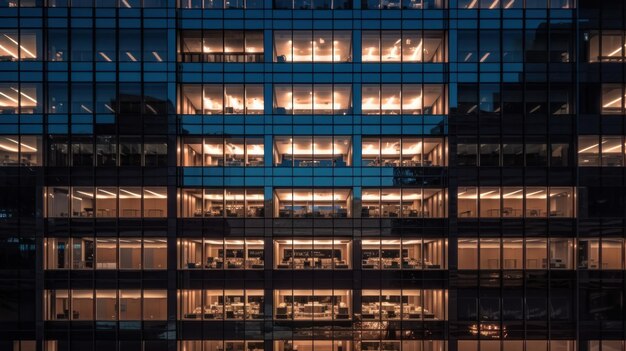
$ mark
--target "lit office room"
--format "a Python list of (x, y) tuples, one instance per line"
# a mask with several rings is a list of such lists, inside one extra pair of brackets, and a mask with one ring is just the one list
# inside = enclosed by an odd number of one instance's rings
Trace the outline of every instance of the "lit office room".
[(332, 270), (351, 269), (352, 245), (352, 241), (347, 239), (302, 239), (288, 239), (274, 240), (274, 269), (293, 269), (297, 270), (306, 269), (315, 269)]
[(275, 136), (273, 143), (273, 153), (274, 165), (278, 167), (348, 167), (352, 166), (352, 140), (350, 136)]
[(264, 242), (260, 239), (222, 239), (182, 238), (177, 241), (179, 262), (178, 269), (185, 269), (263, 269), (264, 267)]
[(347, 320), (351, 319), (352, 301), (352, 291), (339, 289), (330, 290), (282, 289), (274, 291), (274, 319), (279, 320), (289, 319), (298, 320)]
[(425, 269), (434, 270), (447, 268), (447, 240), (443, 239), (413, 238), (398, 238), (396, 239), (363, 239), (361, 248), (362, 256), (361, 268), (364, 270), (396, 270), (400, 269), (409, 270)]

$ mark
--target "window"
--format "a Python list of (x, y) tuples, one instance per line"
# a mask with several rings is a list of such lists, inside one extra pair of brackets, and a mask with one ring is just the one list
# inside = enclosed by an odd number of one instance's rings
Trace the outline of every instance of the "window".
[(280, 218), (348, 218), (352, 217), (352, 192), (348, 189), (275, 189), (273, 197), (274, 207), (274, 216)]
[[(181, 0), (179, 4), (179, 8), (192, 9), (222, 9), (220, 8), (230, 9), (234, 8), (239, 9), (259, 9), (263, 8), (263, 2), (258, 0)], [(188, 351), (196, 351), (195, 349)]]
[(575, 217), (575, 197), (574, 190), (570, 187), (553, 187), (549, 188), (543, 187), (506, 187), (502, 188), (492, 187), (482, 187), (479, 192), (477, 188), (467, 187), (459, 187), (458, 192), (458, 217), (467, 217), (495, 218), (518, 217), (536, 217), (541, 218), (552, 217), (571, 218)]
[(154, 269), (161, 270), (167, 268), (167, 240), (158, 238), (96, 238), (84, 237), (80, 238), (45, 238), (44, 243), (44, 268), (48, 270), (69, 269), (76, 270), (91, 269), (104, 270), (127, 269)]
[(41, 85), (36, 83), (0, 82), (0, 114), (26, 114), (43, 113), (43, 102)]
[(386, 115), (406, 114), (413, 115), (434, 115), (447, 113), (447, 103), (445, 91), (445, 86), (436, 84), (428, 84), (424, 85), (416, 84), (386, 84), (382, 85), (374, 84), (362, 84), (362, 97), (361, 106), (363, 114)]
[(274, 290), (274, 320), (350, 320), (352, 317), (352, 290), (347, 290), (336, 289), (332, 290)]
[(330, 351), (353, 350), (353, 344), (351, 340), (343, 340), (335, 338), (334, 340), (295, 340), (291, 339), (287, 340), (278, 340), (274, 341), (273, 350), (276, 351), (303, 350)]
[(447, 163), (447, 146), (444, 138), (414, 137), (416, 138), (403, 137), (391, 138), (387, 137), (383, 138), (377, 137), (363, 137), (362, 142), (362, 165), (372, 167), (416, 167), (445, 166)]
[(393, 270), (401, 269), (405, 270), (428, 269), (446, 269), (447, 265), (447, 241), (442, 239), (431, 239), (406, 238), (402, 239), (366, 239), (362, 240), (362, 246), (361, 250), (362, 254), (361, 268), (364, 270), (376, 269)]
[(582, 269), (597, 270), (624, 270), (624, 238), (618, 238), (604, 237), (602, 238), (580, 238), (578, 241), (578, 268)]
[[(502, 340), (482, 340), (478, 341), (474, 340), (459, 340), (457, 350), (460, 351), (476, 351), (480, 350), (491, 351), (549, 351), (576, 351), (576, 340)], [(489, 334), (488, 328), (495, 329), (493, 324), (482, 324), (482, 334)], [(495, 327), (499, 329), (499, 325), (496, 324)], [(497, 330), (498, 335), (501, 330)]]
[(364, 9), (376, 10), (383, 9), (404, 9), (417, 10), (440, 9), (446, 8), (447, 1), (443, 0), (404, 0), (400, 1), (394, 0), (362, 0), (361, 8)]
[(419, 62), (432, 63), (447, 62), (445, 33), (442, 31), (431, 31), (406, 30), (402, 31), (362, 31), (362, 62)]
[(34, 166), (42, 166), (42, 141), (41, 136), (32, 136), (24, 135), (20, 136), (16, 135), (5, 135), (0, 137), (0, 166), (23, 166), (27, 167)]
[(421, 189), (417, 188), (389, 189), (362, 188), (362, 200), (361, 217), (368, 218), (445, 218), (447, 215), (446, 202), (446, 189)]
[(264, 299), (263, 290), (201, 290), (184, 289), (178, 291), (178, 318), (182, 320), (257, 320), (264, 318)]
[(309, 136), (275, 136), (273, 145), (274, 165), (278, 167), (348, 167), (352, 165), (352, 139), (348, 136), (317, 136), (313, 137)]
[(458, 5), (459, 9), (501, 9), (540, 8), (567, 9), (571, 9), (575, 7), (575, 0), (526, 0), (526, 4), (524, 4), (524, 0), (502, 0), (504, 1), (496, 0), (459, 0)]
[[(45, 298), (45, 320), (51, 321), (56, 320), (68, 320), (85, 321), (100, 320), (104, 321), (121, 320), (137, 321), (142, 320), (156, 320), (163, 321), (167, 320), (167, 310), (166, 306), (167, 294), (165, 290), (66, 290), (46, 290), (44, 294)], [(94, 310), (94, 300), (96, 304)]]
[(623, 85), (618, 84), (602, 84), (602, 103), (601, 114), (624, 114), (624, 98), (625, 94)]
[(163, 218), (167, 216), (167, 198), (166, 189), (161, 187), (131, 188), (121, 188), (105, 187), (101, 188), (81, 187), (48, 187), (45, 193), (46, 199), (46, 217), (50, 218), (59, 217), (73, 217), (90, 218), (97, 217), (154, 217)]
[(208, 138), (196, 137), (185, 137), (182, 141), (182, 149), (180, 165), (185, 166), (224, 167), (260, 167), (264, 165), (264, 143), (261, 137), (234, 138), (206, 137)]
[(578, 141), (578, 165), (582, 167), (596, 167), (600, 166), (605, 167), (619, 167), (624, 166), (624, 140), (622, 136), (579, 136)]
[(219, 114), (262, 114), (264, 110), (263, 85), (259, 84), (207, 84), (203, 85), (197, 84), (188, 84), (180, 86), (180, 92), (178, 108), (178, 114), (189, 114), (193, 115), (198, 114), (210, 115)]
[(41, 59), (41, 31), (33, 29), (20, 28), (20, 30), (0, 29), (0, 61), (31, 61)]
[(289, 62), (352, 62), (352, 33), (349, 31), (323, 31), (274, 31), (274, 37), (273, 50), (274, 62), (282, 63)]
[(349, 240), (333, 239), (317, 239), (313, 240), (305, 239), (291, 239), (287, 240), (274, 240), (274, 251), (275, 255), (274, 266), (275, 269), (313, 269), (338, 270), (351, 268), (352, 248), (352, 242)]
[(229, 239), (225, 240), (213, 239), (178, 239), (178, 269), (263, 269), (265, 258), (264, 241), (259, 239)]
[(624, 43), (625, 34), (623, 31), (607, 30), (602, 31), (592, 31), (589, 35), (589, 42), (588, 61), (593, 63), (602, 62), (608, 62), (619, 63), (624, 62), (625, 52), (624, 48), (625, 44)]
[(260, 218), (265, 217), (263, 189), (181, 189), (179, 193), (180, 198), (179, 209), (179, 215), (186, 218), (191, 217), (221, 217), (244, 218)]
[(417, 290), (419, 289), (389, 290), (371, 290), (363, 289), (362, 295), (361, 317), (363, 321), (372, 320), (423, 320), (427, 321), (440, 320), (447, 320), (447, 290), (429, 289)]
[(264, 342), (261, 340), (226, 340), (228, 341), (220, 340), (179, 340), (177, 351), (207, 351), (222, 350), (245, 351), (264, 351)]
[(352, 1), (346, 0), (317, 0), (313, 1), (297, 0), (273, 0), (273, 9), (296, 9), (294, 10), (302, 9), (326, 9), (324, 10), (333, 9), (352, 9)]
[(278, 84), (274, 86), (273, 106), (274, 114), (291, 114), (295, 115), (304, 114), (347, 114), (352, 112), (352, 86), (347, 84)]
[(181, 32), (179, 39), (178, 62), (245, 62), (249, 63), (256, 62), (263, 62), (263, 31), (257, 30), (207, 30), (203, 31), (195, 30), (187, 30)]
[(458, 238), (458, 269), (463, 270), (494, 270), (549, 269), (553, 270), (562, 269), (574, 270), (574, 239), (568, 238), (552, 238), (548, 239), (538, 238), (482, 238), (478, 239), (472, 238)]
[(135, 166), (156, 167), (165, 167), (167, 162), (167, 142), (163, 137), (151, 136), (140, 137), (124, 136), (117, 137), (112, 135), (99, 135), (94, 138), (75, 137), (70, 140), (63, 136), (50, 136), (47, 146), (48, 156), (48, 166), (94, 167), (94, 161), (96, 167)]

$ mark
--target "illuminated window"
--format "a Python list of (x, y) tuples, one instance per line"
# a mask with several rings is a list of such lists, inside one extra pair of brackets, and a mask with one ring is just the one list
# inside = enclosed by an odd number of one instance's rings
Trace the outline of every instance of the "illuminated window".
[(444, 31), (430, 31), (407, 30), (403, 31), (362, 31), (362, 62), (421, 62), (430, 63), (447, 61), (445, 46), (446, 46)]
[(333, 340), (295, 340), (291, 339), (287, 340), (274, 340), (273, 351), (289, 351), (293, 350), (310, 351), (334, 351), (353, 350), (353, 345), (352, 340), (343, 340), (336, 338)]
[(432, 84), (423, 85), (417, 84), (386, 84), (382, 85), (374, 84), (362, 84), (362, 99), (361, 106), (363, 114), (389, 114), (434, 115), (447, 113), (447, 103), (444, 85)]
[(104, 188), (78, 187), (48, 187), (46, 193), (46, 216), (50, 218), (57, 217), (69, 217), (71, 212), (71, 217), (138, 217), (155, 217), (162, 218), (167, 216), (167, 196), (166, 189), (161, 187), (131, 188)]
[(20, 28), (19, 35), (17, 30), (0, 29), (0, 61), (25, 61), (38, 60), (41, 55), (41, 33), (37, 30)]
[(597, 270), (620, 270), (624, 269), (624, 239), (620, 238), (609, 238), (580, 238), (578, 241), (578, 268), (582, 269)]
[(273, 108), (275, 114), (291, 114), (295, 115), (304, 114), (346, 114), (351, 113), (352, 107), (352, 87), (348, 84), (292, 84), (278, 84), (274, 86)]
[[(263, 8), (263, 1), (259, 0), (180, 0), (179, 5), (180, 8), (189, 9), (254, 9), (259, 9)], [(196, 351), (195, 349), (188, 351)], [(196, 350), (200, 351), (200, 349)]]
[(181, 86), (179, 101), (178, 113), (183, 114), (203, 114), (207, 115), (220, 114), (262, 114), (264, 109), (263, 85), (259, 84), (207, 84), (203, 85), (197, 84), (187, 84)]
[(42, 165), (42, 140), (40, 136), (31, 136), (25, 135), (21, 136), (15, 135), (5, 135), (0, 137), (0, 166), (38, 166)]
[(619, 63), (624, 62), (626, 52), (624, 43), (625, 35), (623, 31), (605, 30), (600, 32), (596, 31), (591, 32), (589, 36), (589, 47), (588, 58), (589, 62), (612, 62)]
[(265, 216), (264, 205), (264, 197), (262, 189), (182, 189), (179, 193), (179, 215), (182, 217), (206, 217), (259, 218)]
[(274, 31), (274, 62), (282, 63), (287, 62), (352, 62), (352, 33), (349, 31), (323, 31)]
[[(166, 302), (168, 293), (164, 290), (57, 290), (46, 290), (44, 296), (45, 320), (66, 320), (85, 321), (100, 320), (104, 321), (123, 320), (131, 321), (150, 320), (167, 321), (167, 309)], [(94, 300), (96, 308), (94, 312)]]
[(42, 90), (40, 85), (35, 83), (8, 83), (4, 82), (0, 84), (0, 114), (26, 114), (43, 113), (43, 105)]
[(264, 269), (265, 252), (263, 240), (255, 239), (229, 239), (225, 240), (213, 239), (179, 239), (178, 244), (178, 269)]
[(376, 167), (416, 167), (445, 166), (447, 159), (447, 147), (444, 138), (429, 138), (417, 137), (413, 138), (405, 137), (389, 138), (363, 137), (362, 142), (362, 152), (363, 166)]
[(188, 30), (181, 32), (179, 39), (179, 50), (178, 61), (187, 62), (263, 62), (263, 32), (252, 30), (207, 30), (203, 31), (195, 30)]
[(332, 289), (334, 290), (274, 290), (274, 319), (279, 320), (350, 320), (352, 317), (352, 290)]
[(274, 251), (275, 255), (274, 264), (274, 269), (322, 269), (331, 270), (350, 269), (352, 260), (352, 242), (349, 240), (333, 239), (319, 239), (313, 240), (301, 239), (274, 240)]
[(362, 240), (362, 259), (361, 266), (363, 270), (374, 269), (401, 269), (405, 270), (426, 269), (445, 269), (447, 266), (446, 250), (447, 246), (447, 241), (440, 239), (416, 239), (406, 238), (404, 239), (366, 239)]
[(274, 189), (274, 216), (281, 218), (347, 218), (352, 217), (352, 192), (348, 189)]
[(362, 200), (361, 217), (370, 218), (443, 218), (447, 216), (446, 205), (446, 191), (441, 189), (426, 189), (412, 188), (396, 189), (392, 188), (388, 189), (381, 189), (363, 188), (362, 193)]
[(313, 137), (309, 136), (283, 136), (274, 138), (274, 165), (281, 167), (347, 167), (352, 165), (352, 148), (351, 137), (347, 136), (317, 136)]
[(622, 136), (578, 136), (578, 165), (582, 167), (596, 167), (600, 166), (605, 167), (619, 167), (624, 166), (624, 148), (625, 144)]
[(532, 270), (545, 270), (574, 269), (574, 239), (568, 238), (552, 238), (548, 239), (540, 238), (483, 238), (479, 239), (462, 238), (458, 239), (458, 269), (498, 270), (502, 269), (509, 270), (519, 270), (523, 269)]
[(459, 187), (458, 192), (458, 217), (504, 218), (511, 217), (536, 217), (540, 218), (555, 217), (571, 218), (575, 217), (575, 198), (574, 189), (570, 187), (553, 187), (549, 188), (543, 187), (506, 187), (502, 188), (494, 187), (483, 187), (479, 189), (472, 187)]
[(49, 270), (66, 269), (80, 270), (87, 269), (109, 270), (120, 269), (167, 269), (167, 243), (165, 239), (151, 238), (97, 238), (82, 237), (84, 238), (45, 238), (44, 243), (44, 268)]
[(371, 290), (363, 289), (362, 296), (361, 317), (363, 321), (374, 320), (405, 320), (409, 321), (414, 320), (447, 320), (447, 290), (430, 289), (378, 290)]
[(458, 8), (461, 9), (507, 9), (519, 9), (523, 8), (530, 9), (543, 9), (547, 8), (558, 9), (573, 9), (575, 6), (575, 0), (526, 0), (524, 5), (524, 0), (458, 0)]
[(226, 167), (259, 167), (264, 165), (264, 147), (263, 138), (246, 137), (236, 138), (206, 137), (208, 138), (196, 137), (186, 137), (181, 141), (182, 153), (179, 154), (181, 158), (180, 165), (185, 166)]
[(198, 290), (184, 289), (178, 291), (178, 318), (182, 320), (256, 320), (264, 318), (264, 299), (263, 290)]

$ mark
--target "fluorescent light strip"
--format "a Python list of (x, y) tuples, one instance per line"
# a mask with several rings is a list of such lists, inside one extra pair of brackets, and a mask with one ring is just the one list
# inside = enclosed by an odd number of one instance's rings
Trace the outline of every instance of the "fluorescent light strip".
[(93, 194), (82, 191), (75, 191), (78, 193), (89, 197), (93, 197)]
[(37, 151), (37, 149), (28, 145), (24, 144), (25, 143), (20, 143), (16, 140), (9, 138), (4, 138), (14, 143), (29, 149), (33, 151)]
[(126, 1), (128, 0), (122, 0), (122, 3), (128, 8), (132, 8), (131, 5)]
[(517, 190), (507, 194), (504, 194), (503, 197), (511, 196), (512, 195), (523, 191), (523, 189), (518, 189), (520, 190)]
[[(616, 99), (604, 105), (603, 104), (603, 108), (608, 108), (609, 106), (621, 101), (622, 99), (622, 97), (620, 97)], [(626, 98), (626, 95), (625, 96)]]
[(167, 198), (167, 196), (162, 194), (157, 193), (153, 191), (146, 189), (143, 190), (148, 193), (149, 193), (158, 197), (159, 198)]
[(595, 144), (591, 146), (590, 146), (578, 151), (578, 153), (582, 153), (586, 151), (590, 150), (599, 146), (599, 144)]
[(469, 9), (473, 9), (477, 4), (478, 0), (474, 0), (466, 7)]
[(81, 104), (80, 107), (88, 113), (93, 113), (90, 109), (85, 106), (86, 105)]
[(498, 5), (499, 1), (500, 0), (494, 0), (494, 2), (490, 5), (489, 9), (493, 9)]
[(515, 1), (516, 0), (511, 0), (505, 7), (505, 9), (507, 9), (511, 8)]
[(155, 51), (153, 51), (152, 54), (154, 55), (158, 62), (162, 62), (163, 61), (159, 54)]
[(528, 192), (525, 196), (527, 197), (538, 194), (544, 192), (544, 190), (540, 190), (535, 192), (529, 193)]
[(490, 52), (488, 52), (484, 54), (483, 57), (481, 57), (480, 61), (481, 63), (485, 61), (490, 55)]
[(130, 195), (137, 197), (141, 197), (141, 195), (128, 191), (124, 189), (118, 189), (122, 192), (124, 192)]

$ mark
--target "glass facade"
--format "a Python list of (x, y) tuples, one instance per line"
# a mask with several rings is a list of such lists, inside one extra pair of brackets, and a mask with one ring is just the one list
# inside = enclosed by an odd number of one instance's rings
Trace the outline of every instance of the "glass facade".
[(619, 0), (0, 0), (0, 351), (626, 351), (626, 118), (626, 4)]

